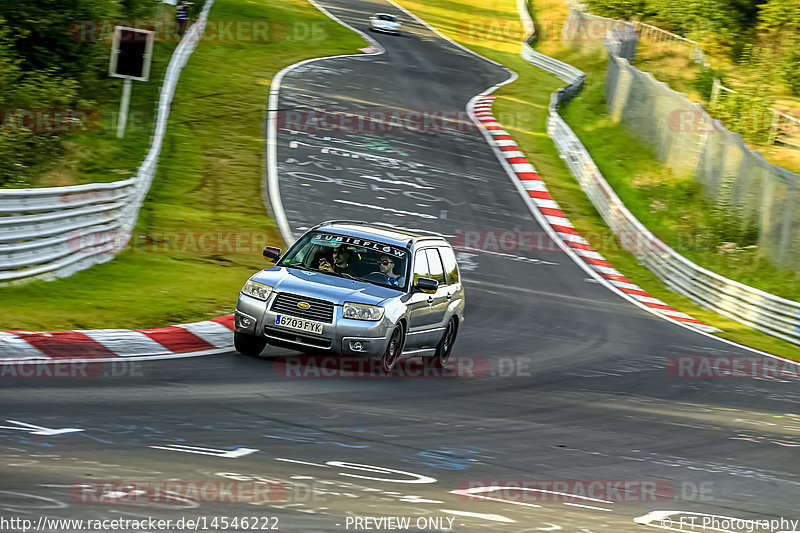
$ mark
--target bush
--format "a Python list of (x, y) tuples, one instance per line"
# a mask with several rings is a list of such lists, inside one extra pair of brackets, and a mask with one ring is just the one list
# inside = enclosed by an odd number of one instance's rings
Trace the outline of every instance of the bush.
[[(109, 97), (108, 85), (117, 81), (108, 80), (107, 69), (110, 44), (106, 41), (81, 41), (68, 31), (73, 23), (88, 20), (113, 20), (152, 17), (159, 3), (153, 0), (37, 0), (28, 2), (14, 1), (0, 3), (0, 109), (17, 110), (93, 109), (97, 106), (95, 100)], [(34, 133), (21, 129), (15, 120), (2, 121), (14, 114), (7, 114), (0, 118), (0, 186), (24, 186), (30, 177), (30, 168), (40, 163), (51, 161), (62, 153), (61, 136), (54, 133)], [(114, 99), (119, 98), (115, 90)]]
[(710, 100), (714, 82), (714, 79), (718, 79), (724, 85), (725, 81), (722, 72), (711, 68), (703, 66), (697, 73), (693, 81), (693, 86), (705, 101), (709, 101)]
[(790, 53), (788, 58), (782, 68), (782, 76), (790, 91), (793, 96), (800, 96), (800, 75), (797, 74), (800, 72), (800, 49), (793, 49)]

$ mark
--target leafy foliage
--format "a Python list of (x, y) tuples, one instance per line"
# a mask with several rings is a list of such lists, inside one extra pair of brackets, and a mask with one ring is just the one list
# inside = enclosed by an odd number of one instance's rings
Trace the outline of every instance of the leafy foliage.
[[(103, 40), (79, 38), (70, 28), (81, 21), (115, 20), (124, 17), (143, 17), (152, 15), (158, 4), (152, 0), (7, 0), (0, 3), (0, 110), (19, 110), (89, 109), (96, 105), (96, 100), (104, 97), (111, 82), (106, 75), (110, 42)], [(30, 168), (40, 162), (51, 159), (60, 153), (62, 136), (52, 132), (34, 132), (14, 121), (7, 112), (0, 120), (0, 187), (24, 185), (30, 174)]]
[(624, 19), (628, 20), (640, 17), (647, 11), (646, 0), (589, 0), (588, 3), (591, 12), (598, 15), (618, 19)]
[(702, 67), (698, 72), (693, 81), (693, 85), (696, 91), (700, 94), (703, 99), (707, 101), (710, 99), (715, 79), (719, 80), (724, 86), (725, 83), (724, 76), (721, 71), (716, 70), (709, 67)]

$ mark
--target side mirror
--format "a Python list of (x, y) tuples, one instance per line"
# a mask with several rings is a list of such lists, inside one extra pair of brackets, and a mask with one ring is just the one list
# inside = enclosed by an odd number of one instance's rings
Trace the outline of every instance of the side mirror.
[(282, 251), (280, 248), (270, 246), (266, 246), (263, 251), (262, 254), (266, 259), (274, 263), (277, 262), (281, 255)]
[(417, 281), (414, 287), (421, 292), (426, 293), (436, 293), (438, 286), (438, 281), (433, 279), (429, 278), (420, 277)]

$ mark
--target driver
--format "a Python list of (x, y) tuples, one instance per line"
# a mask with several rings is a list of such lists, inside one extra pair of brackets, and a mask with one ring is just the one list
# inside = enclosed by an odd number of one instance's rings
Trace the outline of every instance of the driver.
[(388, 280), (391, 285), (400, 286), (404, 285), (404, 278), (395, 272), (395, 258), (383, 253), (377, 261), (378, 266), (380, 273), (387, 277)]

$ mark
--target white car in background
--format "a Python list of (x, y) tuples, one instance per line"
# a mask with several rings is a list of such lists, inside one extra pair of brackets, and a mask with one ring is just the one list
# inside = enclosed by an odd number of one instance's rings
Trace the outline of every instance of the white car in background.
[(401, 22), (397, 16), (384, 13), (377, 13), (370, 17), (370, 30), (400, 35)]

